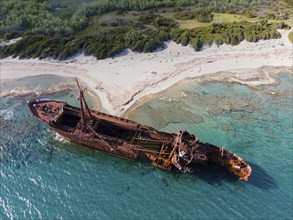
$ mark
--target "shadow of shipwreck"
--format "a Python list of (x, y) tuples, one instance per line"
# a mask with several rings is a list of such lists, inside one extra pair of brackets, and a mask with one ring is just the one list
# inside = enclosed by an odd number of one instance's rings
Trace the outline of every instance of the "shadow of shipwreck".
[(211, 185), (215, 186), (219, 186), (223, 184), (221, 183), (228, 182), (237, 182), (238, 180), (238, 178), (234, 176), (234, 175), (230, 173), (225, 169), (221, 167), (211, 166), (207, 166), (200, 166), (197, 168), (195, 168), (193, 173), (190, 174), (196, 179), (198, 178), (206, 182)]
[(253, 185), (259, 188), (266, 189), (273, 189), (278, 187), (278, 184), (276, 180), (274, 177), (267, 173), (263, 168), (256, 164), (251, 162), (248, 162), (250, 165), (252, 169), (252, 173), (249, 179), (248, 183)]
[[(198, 168), (194, 170), (194, 172), (190, 174), (194, 177), (194, 181), (198, 178), (206, 182), (211, 185), (218, 186), (222, 185), (222, 183), (227, 182), (235, 182), (235, 183), (239, 181), (238, 177), (235, 176), (231, 173), (222, 167), (210, 166), (199, 166)], [(278, 185), (277, 181), (262, 168), (258, 165), (254, 163), (250, 162), (247, 163), (250, 164), (250, 165), (252, 169), (252, 173), (247, 183), (259, 188), (268, 190), (269, 189), (273, 189), (278, 187)]]

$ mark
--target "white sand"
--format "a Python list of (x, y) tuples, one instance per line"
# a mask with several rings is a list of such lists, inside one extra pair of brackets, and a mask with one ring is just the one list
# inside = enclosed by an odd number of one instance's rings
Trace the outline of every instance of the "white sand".
[[(136, 53), (126, 50), (118, 56), (102, 60), (98, 60), (91, 56), (85, 56), (82, 54), (63, 62), (48, 59), (44, 60), (32, 59), (23, 60), (7, 58), (1, 60), (1, 79), (9, 79), (44, 74), (55, 74), (63, 76), (75, 76), (81, 79), (90, 87), (94, 90), (101, 100), (103, 109), (112, 114), (120, 115), (131, 106), (139, 99), (147, 95), (161, 91), (181, 80), (209, 74), (215, 78), (215, 73), (222, 72), (227, 73), (231, 80), (244, 83), (243, 79), (251, 77), (255, 71), (250, 70), (259, 68), (263, 66), (282, 66), (292, 68), (293, 52), (292, 44), (289, 41), (287, 36), (290, 31), (280, 30), (282, 37), (279, 39), (268, 40), (255, 43), (243, 42), (237, 46), (223, 45), (219, 47), (213, 45), (210, 47), (206, 47), (200, 52), (195, 52), (190, 46), (184, 47), (173, 42), (166, 43), (166, 49), (152, 53)], [(269, 77), (267, 83), (272, 81)]]

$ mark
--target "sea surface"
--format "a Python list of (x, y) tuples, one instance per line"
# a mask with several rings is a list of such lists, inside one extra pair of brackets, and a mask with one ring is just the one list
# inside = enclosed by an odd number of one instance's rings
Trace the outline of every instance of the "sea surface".
[[(242, 156), (251, 165), (253, 172), (248, 182), (239, 181), (229, 173), (213, 169), (196, 170), (193, 174), (170, 173), (154, 168), (147, 164), (120, 159), (87, 149), (75, 144), (66, 142), (31, 115), (26, 107), (26, 101), (37, 96), (60, 99), (64, 99), (74, 105), (78, 104), (75, 99), (76, 91), (62, 83), (73, 79), (50, 76), (37, 76), (9, 82), (1, 82), (1, 93), (19, 87), (19, 90), (34, 91), (21, 94), (10, 93), (1, 98), (0, 127), (0, 219), (293, 219), (292, 204), (293, 159), (292, 98), (292, 74), (285, 72), (281, 74), (271, 74), (280, 82), (276, 85), (262, 86), (255, 90), (243, 85), (217, 82), (199, 83), (193, 80), (186, 84), (175, 87), (159, 94), (126, 115), (129, 118), (165, 131), (176, 133), (180, 130), (187, 130), (197, 135), (202, 141), (222, 146)], [(61, 92), (55, 92), (57, 87), (62, 88)]]

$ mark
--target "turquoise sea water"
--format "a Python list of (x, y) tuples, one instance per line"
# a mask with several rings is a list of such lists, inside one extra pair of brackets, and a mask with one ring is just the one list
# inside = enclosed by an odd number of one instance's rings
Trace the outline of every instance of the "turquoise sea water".
[[(0, 219), (14, 218), (19, 219), (177, 219), (292, 219), (293, 212), (292, 179), (293, 167), (292, 148), (292, 75), (284, 73), (273, 77), (278, 77), (280, 84), (275, 86), (263, 86), (256, 90), (237, 84), (213, 83), (199, 84), (195, 81), (162, 93), (135, 110), (128, 113), (127, 117), (169, 132), (174, 132), (185, 129), (198, 135), (201, 140), (225, 147), (240, 155), (251, 164), (253, 172), (248, 182), (238, 181), (229, 173), (211, 169), (199, 170), (192, 174), (169, 173), (152, 167), (147, 164), (128, 161), (83, 148), (75, 144), (64, 142), (36, 119), (31, 116), (25, 106), (26, 101), (35, 95), (15, 96), (7, 96), (1, 99), (0, 126)], [(60, 78), (53, 79), (48, 84), (48, 77), (25, 79), (40, 90), (48, 90), (49, 84), (60, 80)], [(65, 90), (60, 93), (47, 94), (46, 97), (65, 99), (75, 104), (73, 92)], [(1, 83), (1, 90), (17, 86), (15, 82)], [(23, 85), (24, 81), (17, 82)]]

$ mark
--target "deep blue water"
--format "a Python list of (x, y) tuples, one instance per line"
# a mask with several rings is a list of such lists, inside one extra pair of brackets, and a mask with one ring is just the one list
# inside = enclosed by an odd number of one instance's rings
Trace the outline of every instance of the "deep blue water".
[[(199, 170), (192, 174), (169, 173), (152, 167), (147, 164), (128, 161), (90, 150), (71, 143), (65, 143), (30, 114), (24, 103), (35, 95), (16, 96), (8, 96), (1, 99), (0, 126), (0, 219), (14, 218), (19, 219), (171, 219), (292, 219), (292, 175), (293, 171), (292, 146), (292, 75), (284, 73), (274, 76), (279, 78), (280, 84), (276, 86), (264, 86), (256, 90), (237, 84), (213, 83), (199, 84), (195, 81), (160, 94), (135, 110), (128, 113), (127, 117), (169, 132), (175, 132), (185, 129), (198, 135), (201, 140), (225, 147), (240, 155), (251, 164), (253, 172), (248, 182), (239, 181), (228, 173), (209, 169)], [(61, 79), (53, 78), (48, 84), (48, 77), (25, 79), (40, 90), (48, 90), (49, 84)], [(46, 97), (65, 99), (75, 104), (73, 91), (65, 90), (56, 94), (47, 94)], [(2, 89), (9, 89), (16, 86), (12, 82), (2, 85)], [(29, 86), (22, 81), (18, 81), (19, 84)]]

